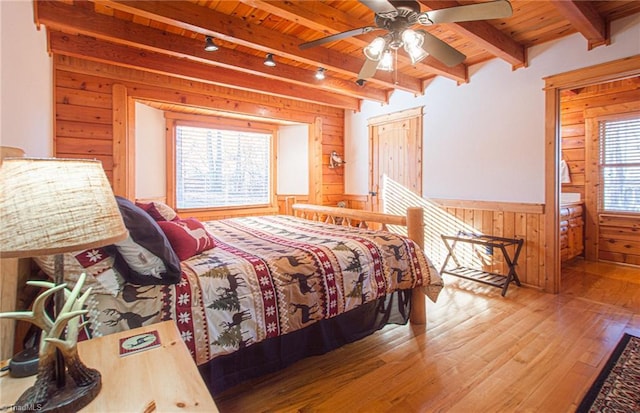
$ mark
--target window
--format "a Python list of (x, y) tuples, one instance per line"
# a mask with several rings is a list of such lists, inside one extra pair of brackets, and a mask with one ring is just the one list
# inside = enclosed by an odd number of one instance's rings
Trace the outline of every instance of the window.
[(599, 122), (600, 162), (600, 209), (604, 211), (632, 212), (640, 213), (640, 116), (630, 119), (604, 120)]
[(218, 129), (181, 125), (177, 125), (175, 130), (176, 146), (176, 205), (178, 209), (193, 208), (236, 207), (246, 207), (264, 205), (271, 203), (271, 160), (272, 134)]

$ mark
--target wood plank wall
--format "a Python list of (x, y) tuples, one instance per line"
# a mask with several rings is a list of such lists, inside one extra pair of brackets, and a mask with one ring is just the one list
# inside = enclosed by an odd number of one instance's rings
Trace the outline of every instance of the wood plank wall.
[[(590, 113), (599, 112), (610, 112), (608, 109), (619, 105), (623, 107), (640, 103), (640, 76), (581, 88), (561, 91), (561, 134), (562, 156), (569, 165), (571, 184), (562, 184), (562, 192), (580, 193), (582, 199), (598, 199), (596, 186), (588, 184), (589, 180), (586, 174), (589, 167), (598, 168), (597, 151), (587, 150), (588, 136), (586, 136)], [(636, 265), (640, 265), (640, 226), (637, 216), (598, 214), (596, 203), (586, 203), (585, 208), (585, 248), (586, 258), (592, 260), (603, 260)]]
[[(123, 161), (114, 159), (114, 104), (112, 92), (114, 85), (125, 85), (128, 97), (165, 102), (176, 105), (194, 106), (216, 110), (319, 125), (322, 131), (321, 181), (316, 185), (319, 189), (318, 203), (332, 204), (341, 198), (344, 191), (343, 168), (329, 168), (329, 155), (334, 149), (342, 154), (344, 133), (344, 110), (310, 103), (238, 90), (127, 68), (61, 55), (54, 55), (54, 83), (55, 115), (54, 152), (56, 157), (93, 158), (101, 160), (108, 177), (113, 181), (114, 163)], [(241, 215), (247, 212), (237, 211)]]
[(560, 104), (561, 108), (561, 133), (562, 155), (569, 167), (571, 179), (571, 184), (562, 184), (563, 192), (581, 193), (581, 199), (585, 199), (585, 168), (586, 164), (585, 143), (585, 120), (584, 111), (587, 109), (640, 100), (640, 77), (626, 79), (577, 89), (565, 90), (561, 92)]

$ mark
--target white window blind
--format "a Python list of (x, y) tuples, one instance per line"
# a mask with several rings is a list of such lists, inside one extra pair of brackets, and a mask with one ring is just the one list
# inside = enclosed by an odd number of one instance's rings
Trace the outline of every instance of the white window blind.
[(250, 206), (269, 204), (271, 196), (270, 157), (272, 136), (268, 134), (213, 129), (178, 125), (176, 129), (176, 195), (178, 208), (196, 208), (219, 207)]
[(601, 178), (600, 193), (600, 210), (605, 211), (634, 212), (640, 212), (640, 118), (621, 120), (608, 120), (599, 122), (600, 150), (600, 174)]

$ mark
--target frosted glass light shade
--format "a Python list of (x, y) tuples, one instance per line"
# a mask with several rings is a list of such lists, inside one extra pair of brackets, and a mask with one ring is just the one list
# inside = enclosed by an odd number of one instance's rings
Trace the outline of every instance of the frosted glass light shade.
[(378, 64), (377, 69), (390, 72), (394, 70), (393, 61), (393, 55), (391, 51), (390, 50), (386, 50), (383, 54)]
[(410, 29), (406, 29), (402, 34), (402, 38), (404, 46), (404, 49), (410, 57), (413, 65), (419, 62), (428, 56), (428, 53), (421, 47), (424, 42), (424, 35), (421, 33)]
[(386, 44), (385, 38), (381, 37), (376, 37), (370, 44), (363, 49), (365, 56), (370, 60), (375, 61), (379, 61), (382, 57)]
[(428, 54), (422, 47), (416, 46), (410, 46), (405, 44), (404, 48), (407, 53), (410, 57), (412, 64), (414, 65), (422, 60), (428, 56)]
[(126, 238), (128, 233), (119, 211), (113, 192), (100, 162), (95, 160), (62, 159), (54, 158), (9, 158), (4, 160), (0, 169), (0, 257), (28, 257), (61, 253), (109, 245)]

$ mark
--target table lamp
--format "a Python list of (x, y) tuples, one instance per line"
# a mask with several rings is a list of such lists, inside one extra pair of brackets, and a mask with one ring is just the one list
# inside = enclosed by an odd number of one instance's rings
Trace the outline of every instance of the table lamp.
[[(28, 321), (43, 329), (39, 352), (38, 372), (34, 386), (25, 391), (13, 407), (17, 410), (75, 412), (90, 402), (99, 392), (101, 385), (101, 373), (84, 365), (77, 356), (76, 346), (80, 315), (87, 312), (81, 308), (89, 293), (80, 296), (84, 276), (76, 285), (73, 291), (64, 288), (63, 253), (77, 251), (109, 245), (126, 238), (128, 234), (111, 188), (100, 162), (95, 160), (44, 158), (6, 158), (0, 167), (0, 258), (16, 258), (55, 254), (54, 283), (32, 282), (47, 289), (34, 300), (33, 311), (2, 313), (0, 317), (15, 318)], [(46, 300), (53, 295), (54, 310), (52, 316), (44, 310)]]

